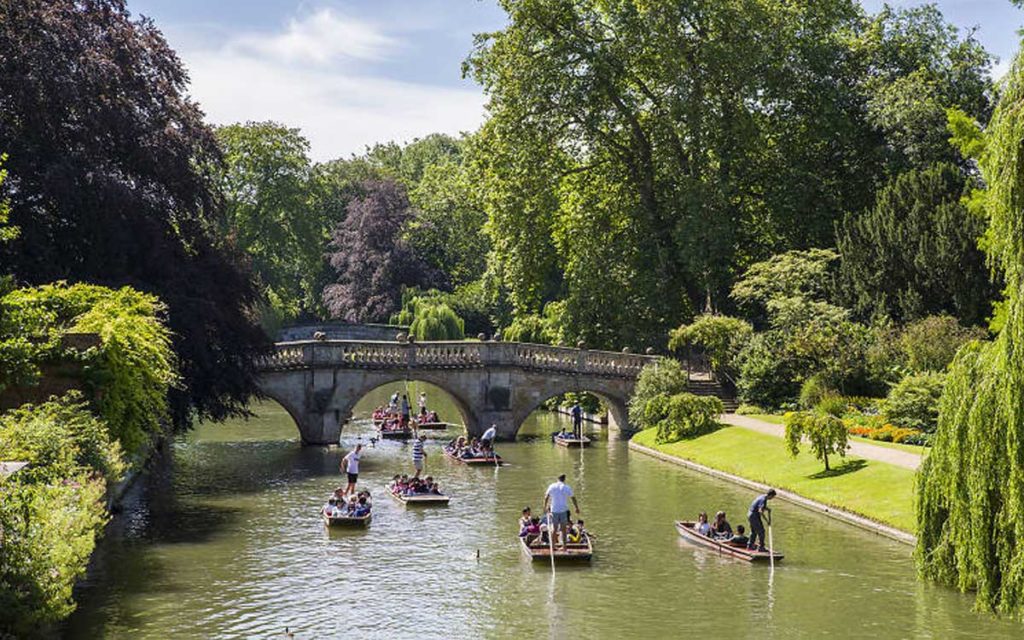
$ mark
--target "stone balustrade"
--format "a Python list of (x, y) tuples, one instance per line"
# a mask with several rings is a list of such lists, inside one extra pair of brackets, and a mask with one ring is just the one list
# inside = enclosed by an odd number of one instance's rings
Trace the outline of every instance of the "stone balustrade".
[(328, 340), (324, 341), (301, 341), (277, 343), (274, 353), (260, 359), (257, 364), (261, 371), (280, 371), (311, 368), (384, 369), (466, 369), (490, 367), (511, 367), (528, 370), (627, 378), (636, 378), (644, 365), (657, 359), (651, 356), (521, 343), (489, 342), (440, 342), (406, 343), (371, 341)]

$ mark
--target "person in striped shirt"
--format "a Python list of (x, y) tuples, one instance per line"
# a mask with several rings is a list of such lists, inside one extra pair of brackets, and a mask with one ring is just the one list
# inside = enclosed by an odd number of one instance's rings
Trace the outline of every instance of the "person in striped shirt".
[(415, 473), (414, 477), (418, 478), (423, 470), (424, 460), (426, 459), (427, 455), (424, 449), (425, 436), (420, 435), (416, 440), (415, 438), (412, 449), (412, 457)]

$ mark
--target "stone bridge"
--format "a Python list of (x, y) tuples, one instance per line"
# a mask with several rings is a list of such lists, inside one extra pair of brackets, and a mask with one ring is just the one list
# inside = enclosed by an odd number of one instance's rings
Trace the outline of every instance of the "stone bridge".
[(454, 399), (469, 434), (478, 435), (493, 423), (498, 426), (499, 439), (513, 440), (523, 422), (543, 401), (566, 392), (587, 391), (599, 396), (609, 408), (609, 421), (621, 428), (627, 427), (626, 405), (642, 367), (656, 358), (641, 355), (505, 342), (436, 342), (414, 343), (376, 341), (314, 340), (277, 343), (275, 353), (259, 361), (261, 392), (283, 406), (297, 423), (304, 444), (337, 444), (343, 424), (351, 418), (355, 404), (368, 393), (384, 384), (406, 380), (424, 381), (440, 387)]

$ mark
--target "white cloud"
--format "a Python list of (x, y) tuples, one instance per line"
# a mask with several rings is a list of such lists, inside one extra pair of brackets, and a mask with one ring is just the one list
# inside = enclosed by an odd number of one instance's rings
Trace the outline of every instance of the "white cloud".
[(300, 129), (311, 142), (311, 156), (320, 161), (362, 153), (366, 146), (390, 140), (405, 141), (434, 132), (455, 133), (475, 130), (484, 118), (484, 96), (477, 87), (458, 88), (414, 83), (374, 74), (365, 63), (400, 48), (402, 43), (366, 24), (348, 20), (328, 11), (320, 11), (305, 19), (291, 21), (283, 32), (260, 37), (250, 33), (224, 39), (220, 45), (186, 47), (179, 50), (192, 78), (190, 91), (214, 125), (255, 120), (274, 120)]
[(376, 60), (384, 57), (398, 45), (396, 41), (382, 33), (376, 26), (350, 17), (340, 16), (330, 9), (322, 9), (302, 19), (291, 19), (285, 32), (276, 34), (249, 34), (241, 36), (229, 42), (229, 47), (243, 55), (248, 54), (270, 59), (278, 59), (289, 62), (324, 64), (346, 59), (363, 60)]

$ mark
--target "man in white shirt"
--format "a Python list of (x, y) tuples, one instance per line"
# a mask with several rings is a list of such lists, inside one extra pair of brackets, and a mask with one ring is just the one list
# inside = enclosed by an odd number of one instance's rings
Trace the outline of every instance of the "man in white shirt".
[(493, 449), (493, 442), (497, 434), (496, 425), (492, 424), (490, 428), (485, 431), (481, 438), (481, 445), (486, 449)]
[(347, 474), (348, 483), (345, 490), (342, 495), (355, 494), (357, 481), (359, 472), (359, 464), (362, 446), (359, 442), (353, 451), (349, 452), (341, 461), (340, 470)]
[(578, 516), (580, 512), (578, 503), (570, 486), (565, 483), (566, 476), (563, 474), (546, 489), (544, 507), (546, 512), (550, 514), (552, 526), (558, 528), (560, 547), (565, 551), (570, 520), (569, 500), (571, 500)]

